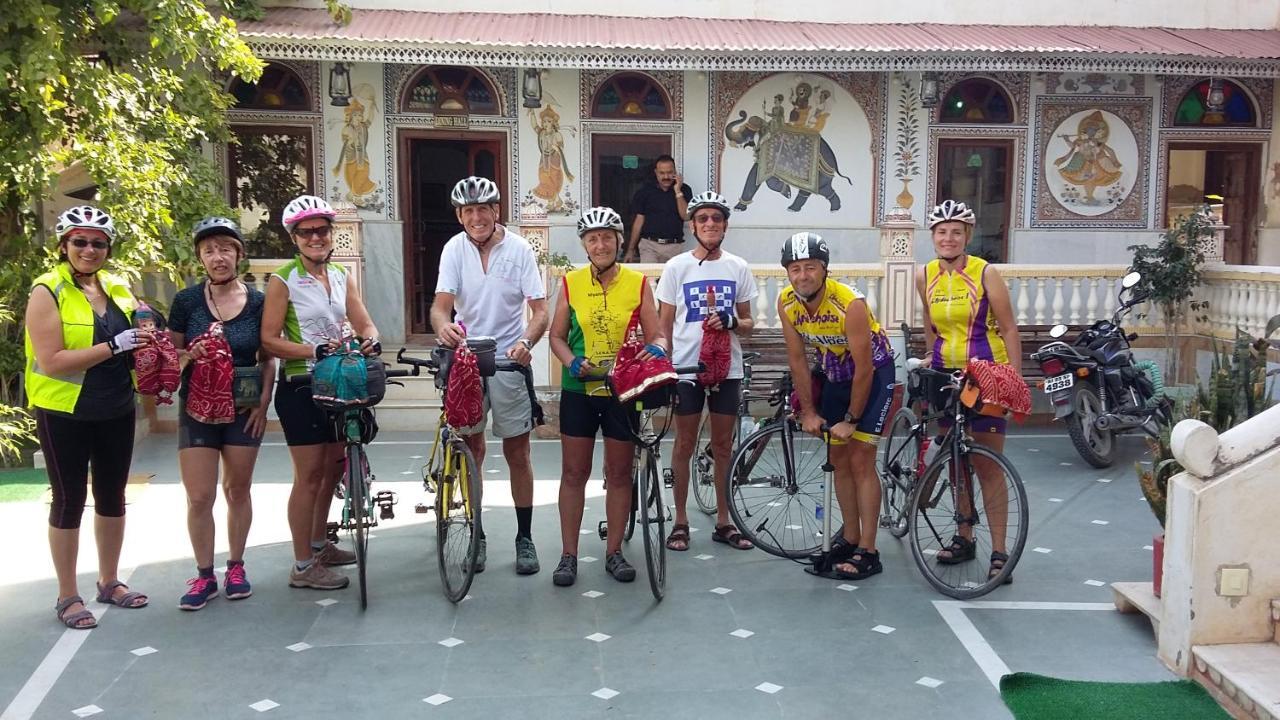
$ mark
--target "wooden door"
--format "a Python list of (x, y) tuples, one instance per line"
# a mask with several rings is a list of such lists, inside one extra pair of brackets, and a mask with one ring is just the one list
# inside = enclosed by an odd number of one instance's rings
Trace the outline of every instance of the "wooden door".
[(671, 135), (626, 135), (597, 133), (592, 135), (593, 196), (592, 201), (594, 205), (611, 207), (624, 218), (624, 237), (630, 237), (630, 230), (634, 214), (630, 208), (632, 197), (644, 184), (654, 182), (653, 166), (657, 157), (671, 154)]
[(1012, 183), (1011, 160), (1013, 153), (1013, 140), (1002, 140), (944, 139), (939, 140), (937, 203), (949, 198), (966, 203), (976, 214), (978, 220), (966, 252), (996, 263), (1008, 262), (1007, 246), (1012, 206)]

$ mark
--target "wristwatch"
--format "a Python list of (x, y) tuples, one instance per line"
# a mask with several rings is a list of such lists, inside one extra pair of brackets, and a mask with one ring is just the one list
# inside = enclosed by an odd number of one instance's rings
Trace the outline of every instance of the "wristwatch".
[(533, 346), (533, 342), (527, 338), (522, 337), (518, 339), (518, 343), (522, 344), (527, 350), (531, 350)]
[(843, 418), (843, 422), (847, 422), (851, 424), (856, 425), (860, 421), (860, 417), (854, 417), (851, 412), (846, 412)]

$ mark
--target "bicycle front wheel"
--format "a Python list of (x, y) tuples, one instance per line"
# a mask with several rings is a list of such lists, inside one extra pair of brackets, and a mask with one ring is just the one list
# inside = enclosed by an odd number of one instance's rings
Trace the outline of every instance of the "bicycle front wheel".
[(737, 528), (759, 548), (773, 555), (795, 559), (806, 558), (822, 546), (823, 512), (830, 512), (833, 532), (842, 524), (839, 508), (823, 508), (825, 475), (822, 469), (826, 456), (824, 440), (801, 432), (794, 422), (787, 420), (771, 424), (742, 439), (731, 460), (728, 481), (730, 515)]
[(909, 497), (916, 479), (922, 434), (915, 431), (917, 420), (915, 415), (909, 408), (903, 407), (894, 416), (890, 425), (890, 430), (882, 448), (878, 468), (882, 489), (883, 516), (881, 520), (881, 527), (885, 527), (894, 538), (901, 538), (907, 535), (909, 522), (907, 511)]
[(465, 597), (474, 578), (475, 567), (471, 560), (477, 554), (480, 538), (480, 482), (474, 457), (464, 441), (457, 438), (450, 438), (436, 498), (437, 552), (440, 573), (446, 598), (457, 604)]
[(352, 444), (347, 447), (346, 465), (344, 483), (347, 493), (347, 500), (350, 511), (350, 526), (356, 560), (361, 610), (367, 609), (367, 570), (368, 536), (370, 521), (369, 509), (367, 505), (369, 497), (367, 463), (361, 444)]
[(667, 511), (663, 495), (663, 485), (659, 477), (657, 463), (651, 451), (643, 450), (642, 459), (633, 472), (637, 473), (636, 497), (640, 498), (639, 505), (640, 524), (643, 529), (644, 548), (650, 588), (655, 599), (661, 602), (665, 593), (666, 569), (665, 546)]
[(698, 507), (705, 515), (712, 515), (717, 511), (714, 466), (714, 460), (711, 447), (710, 413), (706, 413), (702, 416), (694, 453), (692, 457), (689, 477), (693, 496)]
[[(958, 455), (959, 463), (945, 449), (926, 471), (909, 499), (911, 548), (914, 561), (928, 582), (941, 593), (957, 599), (972, 599), (986, 594), (1003, 584), (1010, 578), (1024, 548), (1029, 525), (1028, 504), (1023, 485), (1015, 469), (1004, 456), (979, 445), (974, 445)], [(958, 562), (938, 556), (939, 552), (952, 546), (958, 536), (974, 542), (974, 556)], [(990, 556), (993, 551), (1005, 552), (1009, 558), (998, 572), (990, 572)]]

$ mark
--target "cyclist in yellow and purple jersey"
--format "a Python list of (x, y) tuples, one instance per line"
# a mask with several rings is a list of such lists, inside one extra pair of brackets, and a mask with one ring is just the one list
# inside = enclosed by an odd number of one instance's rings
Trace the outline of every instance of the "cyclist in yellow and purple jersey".
[[(1007, 286), (996, 269), (982, 259), (965, 253), (976, 219), (974, 212), (963, 203), (947, 199), (932, 209), (927, 218), (937, 257), (918, 270), (915, 283), (923, 305), (923, 321), (930, 362), (935, 369), (952, 371), (964, 369), (970, 360), (979, 359), (1008, 365), (1021, 374), (1021, 342)], [(1007, 490), (998, 467), (983, 458), (974, 457), (992, 532), (991, 573), (997, 573), (1006, 560), (1004, 541), (1007, 518)], [(968, 426), (977, 442), (999, 453), (1003, 450), (1007, 421), (1003, 418), (974, 416)], [(961, 523), (949, 546), (938, 552), (937, 561), (945, 565), (973, 560), (976, 556), (972, 525)]]
[[(877, 445), (892, 403), (895, 374), (892, 355), (887, 339), (861, 293), (828, 277), (829, 250), (825, 241), (815, 233), (803, 232), (793, 235), (782, 248), (782, 262), (791, 284), (779, 295), (778, 310), (800, 407), (799, 420), (804, 431), (818, 435), (824, 422), (830, 428), (830, 458), (834, 468), (834, 488), (845, 522), (842, 533), (833, 539), (828, 562), (832, 570), (823, 576), (860, 580), (883, 571), (876, 542), (882, 490), (874, 468)], [(824, 380), (819, 398), (814, 396), (806, 348), (813, 347), (818, 355)]]

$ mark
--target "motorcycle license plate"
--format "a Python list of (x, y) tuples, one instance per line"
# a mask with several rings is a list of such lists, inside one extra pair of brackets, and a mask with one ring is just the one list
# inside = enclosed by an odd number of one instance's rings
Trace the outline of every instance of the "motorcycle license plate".
[(1048, 394), (1073, 387), (1074, 383), (1074, 375), (1072, 372), (1045, 379), (1044, 392)]

